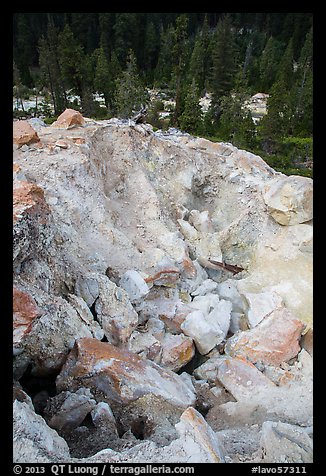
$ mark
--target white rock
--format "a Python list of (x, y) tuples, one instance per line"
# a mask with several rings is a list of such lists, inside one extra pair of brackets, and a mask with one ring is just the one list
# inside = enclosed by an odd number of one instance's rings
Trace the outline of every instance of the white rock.
[(262, 462), (265, 463), (313, 463), (313, 441), (308, 435), (304, 428), (286, 423), (270, 421), (265, 421), (262, 426), (261, 447), (263, 454)]
[(123, 344), (127, 342), (131, 334), (138, 324), (138, 316), (131, 304), (128, 295), (125, 290), (117, 286), (105, 276), (98, 276), (99, 294), (95, 304), (95, 309), (97, 313), (97, 318), (104, 331), (108, 341), (116, 345)]
[(129, 297), (130, 301), (138, 300), (146, 295), (150, 290), (147, 284), (141, 275), (137, 271), (133, 270), (128, 270), (122, 277), (118, 285), (123, 288), (127, 293)]
[(220, 300), (211, 312), (207, 315), (207, 320), (213, 327), (217, 324), (219, 328), (223, 334), (223, 338), (225, 339), (229, 330), (230, 325), (231, 313), (232, 306), (231, 302), (224, 300)]
[(244, 299), (241, 296), (237, 288), (236, 280), (229, 279), (218, 284), (217, 290), (219, 297), (229, 301), (232, 303), (232, 312), (238, 312), (242, 313), (244, 311), (245, 307)]
[(188, 304), (189, 306), (202, 311), (203, 313), (207, 315), (214, 309), (218, 306), (220, 300), (218, 295), (209, 293), (203, 296), (196, 296), (191, 303)]
[(179, 225), (182, 235), (187, 239), (191, 241), (197, 240), (198, 238), (198, 233), (196, 229), (188, 222), (182, 219), (178, 219), (177, 221)]
[(28, 404), (15, 400), (13, 407), (13, 463), (52, 463), (65, 462), (70, 459), (70, 455), (68, 446), (65, 440), (59, 436), (57, 432), (49, 427), (43, 418), (32, 410)]
[(211, 219), (207, 210), (200, 212), (197, 210), (192, 210), (189, 215), (189, 223), (195, 227), (199, 232), (206, 232), (210, 233), (213, 232), (213, 228)]
[(217, 283), (211, 279), (207, 279), (196, 289), (193, 291), (191, 293), (192, 296), (203, 296), (214, 291), (218, 288), (218, 283)]
[(313, 218), (313, 181), (309, 177), (294, 176), (285, 176), (279, 177), (267, 185), (263, 193), (263, 197), (270, 213), (273, 218), (282, 225), (292, 225), (309, 221)]
[(282, 307), (284, 304), (283, 299), (275, 292), (264, 292), (260, 293), (243, 293), (242, 295), (245, 299), (249, 308), (246, 311), (247, 318), (248, 322), (250, 328), (255, 327), (258, 323), (262, 321), (266, 315), (278, 308)]
[(203, 355), (207, 354), (211, 350), (217, 345), (223, 341), (223, 333), (218, 325), (214, 326), (209, 322), (205, 316), (202, 311), (197, 310), (187, 315), (185, 321), (181, 324), (181, 328), (184, 334), (188, 336), (193, 338), (194, 341), (199, 352)]

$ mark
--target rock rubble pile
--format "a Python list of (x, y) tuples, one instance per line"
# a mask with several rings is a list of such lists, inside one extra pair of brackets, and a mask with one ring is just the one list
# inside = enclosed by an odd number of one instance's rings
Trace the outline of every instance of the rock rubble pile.
[(13, 349), (14, 355), (14, 459), (16, 463), (61, 462), (147, 462), (206, 463), (261, 462), (294, 463), (312, 462), (312, 179), (276, 173), (259, 157), (225, 143), (215, 143), (174, 130), (154, 132), (150, 125), (118, 120), (94, 121), (68, 109), (51, 127), (39, 121), (35, 130), (28, 120), (14, 122), (14, 231)]

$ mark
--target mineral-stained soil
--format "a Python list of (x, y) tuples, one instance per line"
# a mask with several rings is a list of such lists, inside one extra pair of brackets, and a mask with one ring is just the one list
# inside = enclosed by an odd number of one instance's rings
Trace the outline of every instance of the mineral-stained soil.
[(27, 127), (15, 127), (13, 180), (14, 202), (14, 462), (51, 462), (262, 462), (312, 462), (312, 179), (285, 176), (273, 170), (259, 157), (226, 143), (215, 143), (174, 130), (154, 132), (150, 125), (118, 120), (97, 121), (69, 115), (74, 113), (67, 109), (63, 120), (50, 127), (35, 118), (30, 126), (37, 130), (37, 143), (18, 133)]

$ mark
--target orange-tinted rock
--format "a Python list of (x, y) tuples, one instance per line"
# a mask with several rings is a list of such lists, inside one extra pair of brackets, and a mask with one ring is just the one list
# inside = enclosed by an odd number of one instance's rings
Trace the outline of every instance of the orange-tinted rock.
[(29, 333), (32, 327), (32, 324), (35, 318), (41, 315), (41, 312), (36, 303), (34, 299), (26, 292), (22, 291), (15, 287), (13, 287), (13, 340), (14, 344), (18, 344), (24, 336), (25, 334)]
[(192, 339), (183, 335), (166, 335), (162, 342), (162, 355), (160, 365), (171, 370), (176, 371), (185, 366), (193, 357), (195, 353), (195, 347)]
[(183, 452), (188, 451), (189, 454), (186, 461), (189, 463), (194, 463), (200, 461), (208, 463), (225, 463), (222, 446), (217, 435), (207, 423), (202, 415), (192, 407), (188, 407), (183, 413), (180, 418), (180, 422), (175, 427), (180, 436), (180, 440), (174, 440), (169, 447), (177, 454), (181, 441), (184, 447)]
[(21, 146), (25, 144), (28, 145), (34, 143), (39, 142), (40, 140), (37, 133), (31, 125), (27, 121), (19, 120), (13, 123), (13, 143)]
[(56, 146), (63, 149), (67, 149), (68, 147), (68, 143), (66, 141), (62, 140), (58, 140), (55, 142), (55, 146)]
[(160, 307), (160, 311), (158, 313), (158, 318), (162, 320), (170, 331), (174, 333), (182, 333), (181, 325), (185, 320), (188, 314), (192, 313), (194, 309), (178, 300), (177, 302), (173, 301), (169, 302), (167, 301), (165, 305)]
[(177, 267), (173, 266), (169, 266), (171, 267), (164, 267), (160, 269), (154, 274), (150, 276), (145, 279), (145, 282), (149, 284), (154, 284), (158, 286), (167, 286), (175, 284), (179, 279), (180, 277), (180, 271)]
[(166, 370), (153, 362), (127, 351), (119, 349), (112, 344), (89, 338), (83, 338), (77, 340), (57, 378), (56, 384), (59, 391), (67, 389), (72, 391), (82, 386), (90, 388), (94, 395), (100, 394), (108, 403), (115, 402), (122, 404), (127, 404), (149, 394), (156, 395), (180, 408), (184, 408), (193, 405), (195, 400), (195, 395), (179, 376), (170, 370)]
[(243, 357), (254, 363), (258, 362), (262, 362), (266, 364), (278, 366), (283, 362), (286, 362), (297, 355), (300, 350), (299, 340), (303, 331), (305, 328), (305, 324), (294, 316), (291, 311), (285, 308), (280, 308), (272, 312), (266, 317), (253, 329), (236, 334), (228, 340), (225, 349), (226, 353), (232, 356), (238, 356)]
[(221, 362), (218, 366), (217, 378), (222, 384), (238, 401), (247, 400), (257, 395), (260, 390), (265, 390), (269, 388), (276, 388), (273, 382), (262, 374), (253, 364), (244, 359), (235, 357), (236, 358), (230, 358), (222, 359)]
[(13, 195), (13, 213), (14, 223), (20, 218), (24, 212), (30, 214), (37, 214), (39, 218), (41, 223), (45, 222), (50, 211), (44, 197), (44, 192), (42, 188), (35, 184), (30, 182), (24, 181), (18, 181), (14, 184)]
[(80, 145), (85, 143), (86, 142), (84, 138), (76, 137), (77, 138), (72, 138), (73, 142), (77, 145)]
[(13, 163), (13, 173), (16, 174), (21, 171), (21, 166), (19, 164), (15, 163)]
[(82, 126), (86, 123), (81, 113), (73, 109), (66, 109), (58, 118), (52, 125), (51, 127), (63, 128), (67, 129), (76, 126)]

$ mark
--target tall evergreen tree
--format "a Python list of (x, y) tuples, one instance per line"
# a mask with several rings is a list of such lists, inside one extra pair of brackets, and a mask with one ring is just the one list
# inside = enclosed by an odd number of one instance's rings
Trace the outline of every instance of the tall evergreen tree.
[(290, 117), (289, 92), (282, 78), (274, 83), (270, 91), (270, 95), (267, 101), (267, 114), (262, 119), (260, 123), (260, 128), (261, 134), (267, 144), (271, 144), (288, 134)]
[(55, 114), (59, 114), (67, 107), (67, 101), (58, 53), (58, 30), (55, 26), (51, 14), (48, 14), (48, 24), (46, 37), (41, 37), (39, 44), (39, 63), (45, 85), (50, 89)]
[(279, 64), (276, 78), (277, 80), (282, 79), (288, 89), (290, 89), (293, 83), (294, 71), (294, 65), (293, 42), (293, 37), (289, 41), (286, 49)]
[(136, 62), (136, 58), (134, 52), (130, 50), (127, 61), (126, 69), (122, 72), (121, 76), (116, 81), (116, 90), (115, 105), (118, 117), (125, 118), (129, 118), (135, 112), (141, 109), (141, 107), (146, 106), (148, 99), (148, 95), (146, 90), (140, 79)]
[[(143, 63), (147, 72), (151, 71), (151, 73), (154, 69), (157, 59), (159, 44), (159, 37), (154, 23), (151, 20), (146, 26), (145, 36), (144, 49), (143, 48), (144, 54)], [(150, 78), (151, 82), (153, 80), (153, 76), (151, 74)]]
[(196, 83), (194, 78), (188, 90), (185, 100), (185, 106), (183, 112), (180, 116), (179, 121), (180, 128), (185, 131), (194, 134), (199, 134), (202, 130), (202, 111), (199, 102), (199, 90)]
[(174, 39), (174, 44), (172, 52), (174, 56), (175, 65), (174, 68), (175, 96), (175, 108), (174, 113), (172, 119), (172, 125), (179, 125), (179, 117), (181, 113), (182, 109), (181, 105), (182, 97), (182, 79), (185, 72), (186, 60), (186, 45), (188, 34), (188, 19), (186, 15), (182, 13), (176, 20), (176, 25)]
[(306, 36), (305, 42), (301, 50), (296, 73), (296, 81), (292, 89), (293, 111), (292, 122), (294, 134), (303, 135), (307, 135), (312, 134), (313, 128), (313, 29), (311, 28)]
[(218, 105), (220, 102), (222, 97), (228, 94), (233, 87), (235, 74), (237, 69), (237, 56), (233, 30), (230, 16), (228, 15), (220, 19), (215, 32), (212, 38), (212, 65), (210, 73), (210, 86), (213, 96), (212, 100), (214, 105)]
[(159, 87), (163, 87), (170, 83), (173, 66), (173, 59), (172, 52), (174, 43), (175, 31), (174, 27), (171, 25), (165, 30), (161, 28), (160, 41), (160, 45), (157, 65), (156, 66), (154, 76), (155, 82)]
[(105, 53), (103, 46), (97, 50), (95, 50), (96, 62), (95, 74), (94, 81), (94, 86), (98, 92), (103, 94), (105, 102), (106, 107), (109, 107), (110, 95), (112, 92), (110, 89), (110, 71), (108, 62)]
[(272, 37), (269, 37), (260, 59), (260, 87), (263, 92), (267, 93), (275, 81), (278, 69), (278, 65), (280, 60), (281, 54), (281, 45), (279, 41)]
[(204, 21), (201, 31), (197, 33), (194, 46), (190, 60), (189, 71), (190, 77), (195, 79), (198, 86), (200, 92), (204, 92), (206, 88), (207, 84), (207, 79), (209, 64), (209, 42), (210, 42), (207, 16), (206, 14)]

